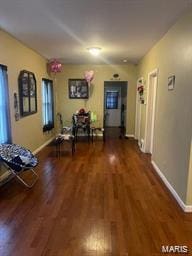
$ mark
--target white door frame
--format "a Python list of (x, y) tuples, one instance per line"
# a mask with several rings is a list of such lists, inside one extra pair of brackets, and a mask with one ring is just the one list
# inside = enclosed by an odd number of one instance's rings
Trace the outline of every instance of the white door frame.
[(138, 90), (138, 86), (139, 80), (140, 82), (141, 80), (143, 85), (144, 79), (143, 77), (139, 77), (141, 78), (137, 79), (136, 92), (136, 107), (135, 124), (135, 137), (138, 141), (138, 145), (141, 146), (141, 103), (139, 101), (140, 96)]
[[(155, 119), (156, 101), (157, 92), (158, 78), (158, 68), (155, 69), (149, 73), (148, 74), (147, 92), (147, 96), (146, 105), (147, 103), (146, 110), (146, 114), (145, 131), (144, 148), (144, 152), (147, 153), (152, 153), (151, 150), (151, 145), (153, 145), (154, 139), (154, 131)], [(149, 102), (149, 97), (151, 78), (155, 77), (157, 78), (156, 82), (154, 86), (153, 95), (153, 103), (152, 110), (150, 109)], [(149, 112), (152, 111), (152, 118), (151, 123), (152, 121), (151, 131), (149, 131)]]

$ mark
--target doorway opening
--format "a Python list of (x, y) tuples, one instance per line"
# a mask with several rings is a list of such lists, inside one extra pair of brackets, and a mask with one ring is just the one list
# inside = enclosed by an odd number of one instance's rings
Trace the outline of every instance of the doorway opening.
[(147, 100), (147, 106), (146, 117), (145, 136), (145, 152), (148, 153), (152, 154), (153, 152), (154, 139), (155, 121), (155, 117), (156, 101), (156, 97), (158, 78), (158, 71), (156, 68), (155, 70), (149, 73), (148, 76), (148, 81)]
[(127, 108), (127, 81), (105, 81), (104, 84), (104, 118), (103, 125), (105, 129), (106, 133), (106, 136), (111, 137), (115, 137), (124, 138), (126, 131)]

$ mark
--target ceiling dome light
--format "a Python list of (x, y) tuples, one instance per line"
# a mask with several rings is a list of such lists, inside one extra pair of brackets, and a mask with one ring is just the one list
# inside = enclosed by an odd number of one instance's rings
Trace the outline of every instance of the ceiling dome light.
[(124, 59), (123, 62), (126, 63), (127, 63), (127, 59)]
[(101, 50), (101, 48), (97, 47), (92, 47), (88, 48), (88, 51), (94, 56), (98, 56)]

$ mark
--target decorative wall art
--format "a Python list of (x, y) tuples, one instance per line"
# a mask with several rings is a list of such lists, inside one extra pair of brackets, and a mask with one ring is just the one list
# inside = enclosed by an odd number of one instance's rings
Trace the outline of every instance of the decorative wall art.
[(121, 79), (120, 80), (120, 75), (117, 73), (115, 73), (111, 76), (113, 77), (109, 80), (116, 81), (120, 81)]
[(18, 121), (20, 117), (19, 114), (19, 110), (18, 97), (17, 93), (14, 93), (14, 105), (15, 117), (15, 121)]
[(88, 83), (85, 79), (70, 79), (68, 80), (69, 94), (69, 98), (72, 99), (88, 99), (89, 94)]
[(36, 79), (34, 73), (24, 70), (22, 70), (19, 75), (18, 81), (19, 83), (19, 96), (20, 110), (20, 114), (22, 117), (27, 116), (33, 114), (37, 112), (37, 102), (36, 83)]
[(175, 75), (168, 77), (168, 90), (174, 90), (175, 84)]
[(137, 86), (137, 90), (139, 94), (140, 103), (143, 104), (144, 104), (144, 89), (143, 80), (139, 80)]

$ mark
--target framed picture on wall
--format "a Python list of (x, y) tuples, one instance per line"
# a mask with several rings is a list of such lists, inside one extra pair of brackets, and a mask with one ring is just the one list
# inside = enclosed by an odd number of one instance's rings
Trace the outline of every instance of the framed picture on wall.
[(88, 99), (89, 95), (89, 89), (87, 81), (84, 79), (69, 79), (68, 82), (69, 94), (69, 98), (72, 99)]
[(169, 77), (168, 78), (168, 90), (174, 90), (175, 84), (175, 76), (174, 75)]

